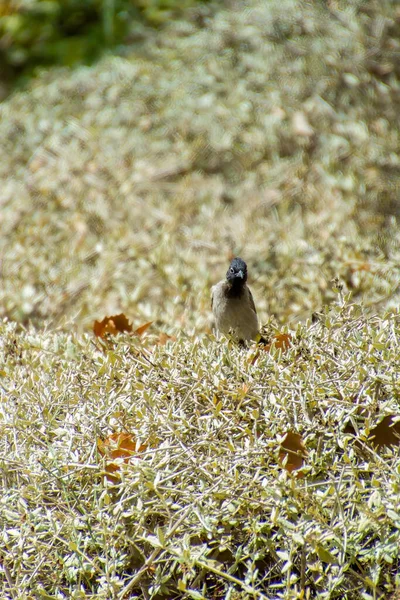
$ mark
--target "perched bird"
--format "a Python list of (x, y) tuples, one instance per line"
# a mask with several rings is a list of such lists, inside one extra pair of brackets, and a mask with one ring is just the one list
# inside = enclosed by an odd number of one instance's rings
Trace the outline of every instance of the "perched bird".
[(240, 258), (234, 258), (231, 262), (225, 280), (221, 281), (212, 287), (212, 295), (211, 304), (216, 326), (218, 330), (226, 335), (230, 334), (240, 343), (256, 338), (258, 331), (258, 321), (257, 314), (252, 294), (247, 284), (247, 264)]

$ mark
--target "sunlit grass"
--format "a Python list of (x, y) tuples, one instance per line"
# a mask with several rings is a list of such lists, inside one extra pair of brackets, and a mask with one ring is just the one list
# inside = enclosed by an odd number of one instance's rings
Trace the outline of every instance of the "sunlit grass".
[[(239, 6), (192, 9), (185, 22), (170, 23), (166, 31), (144, 41), (140, 55), (106, 59), (94, 67), (44, 72), (30, 88), (0, 104), (0, 313), (4, 321), (0, 333), (1, 552), (0, 587), (3, 598), (223, 598), (294, 598), (387, 599), (398, 589), (399, 471), (398, 446), (385, 447), (378, 423), (392, 415), (391, 429), (382, 431), (397, 442), (399, 338), (398, 119), (398, 22), (395, 4), (351, 3), (324, 6), (255, 1), (244, 10)], [(224, 276), (232, 254), (245, 258), (260, 319), (269, 334), (291, 331), (290, 349), (241, 348), (213, 337), (209, 288)], [(98, 450), (100, 440), (123, 430), (147, 449), (120, 465), (120, 484), (107, 480), (106, 460)], [(101, 342), (92, 333), (93, 322), (123, 312), (132, 322), (132, 329), (154, 322), (142, 337), (121, 335)], [(280, 445), (289, 431), (299, 435), (308, 452), (300, 476), (288, 475)]]

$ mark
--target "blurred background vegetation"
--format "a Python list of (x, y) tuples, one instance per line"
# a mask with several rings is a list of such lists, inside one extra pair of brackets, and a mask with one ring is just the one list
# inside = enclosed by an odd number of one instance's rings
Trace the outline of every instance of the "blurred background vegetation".
[(157, 27), (178, 16), (184, 10), (199, 0), (0, 0), (0, 83), (3, 87), (0, 91), (0, 98), (12, 89), (12, 83), (25, 83), (37, 67), (54, 65), (73, 66), (92, 63), (106, 50), (120, 51), (123, 44), (131, 44), (141, 39), (141, 30), (146, 26)]
[(137, 325), (152, 319), (174, 336), (181, 331), (207, 332), (211, 329), (209, 289), (222, 276), (233, 253), (246, 259), (261, 321), (273, 316), (282, 324), (303, 320), (336, 299), (331, 280), (339, 277), (354, 299), (374, 310), (398, 306), (400, 285), (400, 158), (400, 6), (396, 0), (295, 2), (291, 0), (222, 0), (206, 3), (193, 0), (113, 0), (2, 2), (1, 47), (11, 80), (25, 77), (25, 84), (0, 103), (0, 316), (23, 322), (58, 324), (69, 318), (85, 328), (104, 315), (122, 312), (137, 317)]

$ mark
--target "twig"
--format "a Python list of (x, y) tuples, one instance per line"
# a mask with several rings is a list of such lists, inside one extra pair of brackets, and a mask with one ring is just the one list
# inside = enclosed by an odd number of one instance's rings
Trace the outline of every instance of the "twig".
[(229, 574), (218, 569), (210, 564), (194, 558), (194, 563), (198, 566), (207, 571), (209, 571), (222, 578), (241, 587), (245, 592), (263, 600), (267, 600), (267, 597), (263, 593), (248, 585), (243, 581)]
[(15, 584), (12, 578), (9, 570), (7, 566), (3, 560), (3, 562), (2, 567), (8, 584), (10, 593), (12, 597), (13, 598), (17, 598), (15, 591)]
[(300, 590), (305, 598), (306, 573), (306, 555), (305, 544), (303, 544), (301, 551), (301, 561), (300, 582)]

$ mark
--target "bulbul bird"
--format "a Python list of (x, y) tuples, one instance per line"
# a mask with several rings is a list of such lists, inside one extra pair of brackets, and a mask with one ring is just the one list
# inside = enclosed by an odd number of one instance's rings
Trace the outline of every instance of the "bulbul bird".
[(226, 275), (226, 279), (221, 281), (212, 287), (212, 292), (211, 305), (215, 321), (216, 329), (226, 335), (232, 335), (237, 342), (242, 343), (249, 340), (256, 339), (258, 332), (258, 318), (252, 294), (247, 284), (247, 265), (242, 259), (237, 257), (232, 260)]

